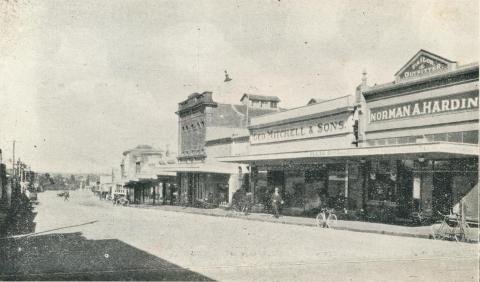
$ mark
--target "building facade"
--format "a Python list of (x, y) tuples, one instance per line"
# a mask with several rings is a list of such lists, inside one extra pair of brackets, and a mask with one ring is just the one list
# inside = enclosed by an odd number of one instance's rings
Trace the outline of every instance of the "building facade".
[(395, 222), (408, 220), (413, 213), (421, 212), (430, 217), (461, 209), (469, 217), (478, 217), (478, 64), (461, 65), (426, 51), (421, 50), (398, 71), (393, 82), (368, 87), (365, 75), (355, 94), (328, 101), (319, 101), (303, 107), (265, 116), (252, 118), (249, 128), (249, 149), (246, 155), (218, 157), (220, 161), (249, 164), (252, 168), (252, 188), (256, 202), (268, 209), (269, 200), (275, 186), (280, 188), (285, 199), (284, 213), (295, 214), (307, 214), (315, 212), (323, 205), (346, 211), (357, 211), (372, 220)]
[(120, 167), (120, 172), (121, 178), (120, 182), (115, 184), (115, 193), (119, 196), (125, 195), (131, 203), (142, 204), (172, 204), (175, 202), (176, 184), (176, 176), (175, 172), (171, 172), (164, 170), (168, 167), (176, 163), (175, 155), (167, 150), (156, 149), (148, 145), (140, 145), (132, 149), (123, 152), (123, 158)]
[(374, 147), (387, 151), (391, 148), (404, 148), (401, 153), (379, 159), (366, 158), (366, 165), (369, 172), (365, 185), (368, 192), (368, 203), (387, 202), (405, 217), (410, 211), (422, 211), (430, 215), (447, 214), (453, 210), (459, 211), (461, 202), (468, 218), (478, 216), (478, 99), (479, 95), (478, 84), (478, 63), (466, 65), (462, 65), (421, 49), (417, 54), (398, 71), (393, 82), (362, 88), (362, 96), (365, 100), (365, 137), (362, 143), (363, 147)]
[[(178, 123), (178, 165), (174, 170), (178, 174), (179, 196), (183, 205), (198, 205), (207, 204), (212, 206), (227, 205), (231, 202), (233, 193), (241, 187), (248, 169), (244, 164), (224, 163), (216, 161), (217, 156), (241, 151), (247, 148), (248, 133), (245, 129), (251, 117), (279, 111), (278, 104), (280, 100), (276, 97), (246, 94), (241, 98), (242, 105), (238, 105), (218, 103), (214, 101), (211, 92), (193, 93), (186, 100), (179, 103), (177, 114), (179, 118)], [(237, 141), (238, 145), (233, 144), (233, 140)], [(243, 133), (243, 143), (241, 137)]]
[(336, 205), (348, 195), (353, 182), (348, 180), (349, 172), (356, 168), (355, 163), (343, 158), (330, 158), (327, 154), (321, 153), (346, 148), (351, 149), (355, 148), (355, 138), (353, 130), (356, 107), (354, 96), (345, 96), (336, 99), (310, 104), (306, 106), (273, 114), (252, 118), (249, 128), (250, 133), (248, 155), (232, 157), (248, 164), (252, 170), (251, 190), (254, 194), (254, 200), (262, 209), (269, 209), (271, 196), (275, 188), (279, 188), (285, 202), (283, 210), (284, 214), (299, 215), (317, 211), (322, 202), (329, 201), (331, 205)]

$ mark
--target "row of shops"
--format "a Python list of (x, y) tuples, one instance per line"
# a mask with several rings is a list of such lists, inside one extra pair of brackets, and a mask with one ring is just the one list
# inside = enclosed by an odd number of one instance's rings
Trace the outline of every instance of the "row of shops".
[[(365, 218), (381, 221), (396, 222), (409, 219), (414, 212), (432, 216), (461, 210), (469, 217), (478, 220), (478, 63), (462, 65), (421, 49), (395, 74), (392, 83), (368, 85), (365, 73), (354, 94), (330, 100), (312, 99), (306, 106), (287, 110), (279, 108), (279, 97), (247, 94), (242, 96), (240, 105), (224, 104), (215, 102), (211, 92), (194, 93), (178, 105), (178, 153), (175, 163), (166, 163), (152, 176), (142, 178), (140, 171), (136, 171), (120, 189), (132, 197), (132, 203), (172, 204), (208, 207), (230, 207), (237, 193), (251, 193), (254, 211), (269, 211), (272, 192), (279, 187), (284, 201), (283, 214), (312, 216), (322, 207), (334, 208), (347, 214), (360, 214)], [(134, 170), (146, 162), (145, 154), (126, 152), (122, 172), (127, 164)]]
[[(396, 74), (393, 82), (369, 87), (365, 75), (354, 96), (347, 96), (277, 113), (257, 117), (252, 119), (249, 125), (249, 146), (248, 153), (236, 156), (225, 156), (217, 159), (226, 162), (247, 164), (251, 168), (252, 174), (248, 188), (254, 195), (255, 203), (267, 208), (275, 187), (279, 187), (285, 201), (284, 214), (303, 215), (314, 213), (322, 206), (353, 213), (362, 213), (365, 217), (381, 221), (396, 222), (410, 219), (412, 214), (421, 212), (429, 217), (461, 211), (469, 218), (478, 220), (478, 64), (461, 65), (426, 51), (421, 50)], [(430, 72), (418, 72), (414, 70), (432, 68)]]

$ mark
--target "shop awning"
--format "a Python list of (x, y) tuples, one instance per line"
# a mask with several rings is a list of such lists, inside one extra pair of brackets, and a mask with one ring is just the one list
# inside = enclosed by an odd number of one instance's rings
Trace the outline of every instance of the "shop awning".
[(151, 185), (154, 185), (160, 182), (159, 181), (158, 179), (147, 178), (149, 179), (137, 178), (139, 179), (131, 180), (127, 181), (124, 185), (126, 187), (131, 187), (133, 188), (141, 186), (143, 187)]
[(394, 157), (392, 156), (411, 158), (419, 157), (430, 158), (451, 158), (474, 157), (479, 155), (479, 149), (477, 145), (473, 144), (465, 144), (440, 142), (435, 143), (407, 144), (388, 146), (367, 147), (309, 151), (263, 154), (222, 157), (216, 159), (219, 161), (228, 162), (249, 163), (257, 161), (294, 160), (292, 159), (315, 159), (319, 158), (326, 159), (345, 159), (369, 157)]
[[(201, 163), (183, 164), (179, 164), (166, 169), (175, 172), (194, 172), (215, 173), (228, 174), (239, 173), (239, 164), (226, 163), (218, 162), (213, 163)], [(245, 165), (240, 165), (242, 167), (242, 171), (245, 172), (247, 171)]]

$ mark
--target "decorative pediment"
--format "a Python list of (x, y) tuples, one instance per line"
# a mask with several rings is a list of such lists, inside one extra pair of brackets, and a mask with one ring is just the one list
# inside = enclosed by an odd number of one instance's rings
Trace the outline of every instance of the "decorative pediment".
[(397, 82), (400, 81), (414, 79), (435, 74), (449, 70), (453, 70), (456, 66), (456, 62), (452, 61), (429, 52), (422, 49), (399, 70), (395, 75), (395, 79)]

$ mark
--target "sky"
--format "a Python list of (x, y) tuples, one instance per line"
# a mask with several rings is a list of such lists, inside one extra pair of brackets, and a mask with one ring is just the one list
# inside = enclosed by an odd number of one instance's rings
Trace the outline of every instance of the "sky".
[[(174, 151), (177, 146), (177, 117), (175, 113), (179, 103), (193, 92), (213, 91), (215, 101), (237, 104), (243, 93), (279, 96), (283, 108), (303, 106), (313, 97), (328, 99), (351, 94), (360, 82), (362, 70), (366, 70), (369, 84), (389, 82), (400, 68), (422, 48), (462, 64), (478, 61), (479, 37), (478, 18), (478, 1), (358, 1), (242, 1), (238, 0), (198, 1), (133, 1), (115, 0), (105, 1), (0, 0), (0, 147), (3, 151), (3, 162), (10, 166), (12, 157), (12, 141), (16, 139), (16, 155), (37, 171), (74, 173), (107, 172), (120, 164), (122, 152), (139, 144), (147, 144), (160, 148), (169, 145)], [(224, 83), (224, 70), (228, 71), (233, 81)]]

